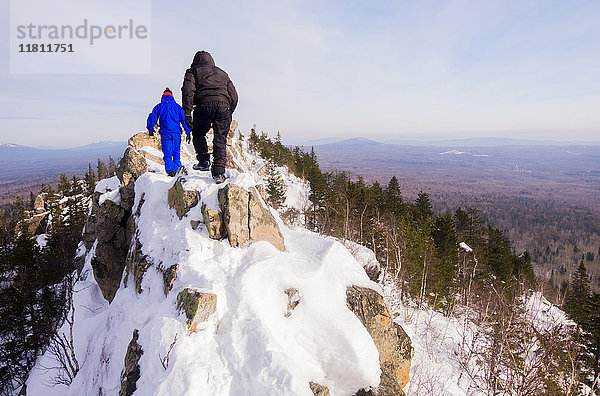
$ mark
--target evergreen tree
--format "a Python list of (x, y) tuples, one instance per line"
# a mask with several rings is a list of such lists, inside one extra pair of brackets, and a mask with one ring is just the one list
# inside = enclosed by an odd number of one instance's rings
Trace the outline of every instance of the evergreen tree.
[(588, 304), (588, 308), (589, 314), (586, 319), (583, 327), (585, 331), (584, 337), (584, 341), (587, 351), (587, 364), (591, 370), (592, 378), (588, 381), (588, 385), (596, 384), (596, 389), (597, 389), (600, 376), (600, 294), (594, 292), (593, 295), (589, 297)]
[(513, 272), (514, 264), (511, 253), (510, 241), (508, 239), (501, 230), (488, 226), (487, 233), (488, 240), (486, 248), (485, 257), (489, 271), (496, 276), (498, 280), (505, 282), (509, 281)]
[(116, 174), (116, 169), (117, 167), (115, 159), (111, 156), (109, 156), (108, 175), (108, 177), (111, 177)]
[(390, 179), (390, 180), (384, 192), (383, 197), (384, 202), (383, 209), (395, 215), (399, 215), (402, 211), (402, 207), (403, 203), (399, 182), (395, 175)]
[(88, 170), (84, 177), (85, 185), (86, 185), (86, 189), (89, 194), (92, 194), (94, 191), (96, 183), (96, 175), (93, 169), (92, 168), (91, 164), (88, 164)]
[(68, 194), (68, 193), (71, 188), (71, 183), (65, 173), (60, 175), (60, 180), (58, 186), (58, 191), (63, 194)]
[(438, 262), (434, 270), (434, 281), (432, 282), (436, 287), (435, 292), (448, 299), (450, 298), (450, 292), (455, 274), (455, 268), (458, 261), (458, 244), (454, 227), (454, 222), (451, 213), (447, 212), (442, 215), (436, 217), (431, 235), (433, 239), (438, 260)]
[(98, 159), (97, 166), (97, 174), (98, 180), (102, 180), (108, 178), (108, 170), (105, 163), (102, 160)]
[(267, 178), (266, 191), (268, 200), (273, 206), (273, 207), (277, 208), (284, 202), (285, 198), (286, 190), (286, 186), (281, 175), (276, 168), (274, 162), (268, 162), (267, 167)]
[(431, 202), (428, 194), (420, 191), (414, 205), (416, 218), (423, 220), (423, 219), (432, 218), (433, 214)]
[(589, 313), (589, 307), (590, 287), (584, 260), (581, 260), (575, 273), (573, 274), (571, 282), (568, 289), (564, 308), (567, 313), (579, 326), (584, 323)]

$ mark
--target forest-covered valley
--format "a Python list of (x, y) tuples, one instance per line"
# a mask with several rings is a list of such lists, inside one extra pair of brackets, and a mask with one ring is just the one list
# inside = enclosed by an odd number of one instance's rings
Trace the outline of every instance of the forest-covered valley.
[(516, 251), (529, 251), (535, 273), (551, 282), (556, 289), (569, 280), (583, 257), (594, 290), (600, 291), (600, 163), (600, 146), (517, 145), (518, 141), (499, 147), (465, 147), (456, 142), (457, 146), (403, 146), (376, 142), (366, 139), (351, 139), (341, 142), (313, 147), (323, 169), (329, 171), (344, 171), (354, 180), (360, 177), (369, 182), (387, 183), (392, 176), (397, 176), (404, 198), (415, 199), (421, 191), (429, 193), (435, 212), (454, 211), (460, 207), (477, 208), (482, 220), (506, 232)]

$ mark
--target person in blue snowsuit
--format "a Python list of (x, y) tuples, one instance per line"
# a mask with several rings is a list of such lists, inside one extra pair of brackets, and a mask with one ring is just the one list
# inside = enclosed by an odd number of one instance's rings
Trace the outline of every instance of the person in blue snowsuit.
[(166, 88), (162, 95), (161, 102), (154, 107), (147, 120), (147, 129), (151, 137), (154, 133), (154, 128), (158, 120), (160, 128), (159, 133), (161, 137), (162, 150), (164, 155), (165, 170), (169, 176), (175, 176), (178, 170), (181, 166), (180, 155), (181, 136), (182, 126), (186, 133), (186, 142), (190, 144), (191, 138), (191, 131), (185, 121), (185, 116), (182, 107), (176, 102), (170, 89)]

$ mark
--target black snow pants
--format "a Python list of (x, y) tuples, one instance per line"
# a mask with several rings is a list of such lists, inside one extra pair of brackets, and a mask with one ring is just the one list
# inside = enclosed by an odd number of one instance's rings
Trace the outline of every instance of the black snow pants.
[(232, 121), (232, 117), (229, 104), (225, 102), (217, 101), (210, 101), (199, 104), (194, 108), (193, 119), (193, 143), (198, 161), (210, 160), (210, 156), (206, 140), (206, 134), (212, 126), (214, 132), (213, 147), (213, 161), (211, 171), (213, 176), (225, 173), (225, 168), (227, 156), (226, 145), (227, 136)]

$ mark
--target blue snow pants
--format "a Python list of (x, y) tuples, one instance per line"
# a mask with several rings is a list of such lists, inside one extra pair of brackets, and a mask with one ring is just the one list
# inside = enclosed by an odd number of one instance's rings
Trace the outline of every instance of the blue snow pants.
[(162, 150), (164, 155), (163, 157), (165, 165), (165, 169), (167, 173), (171, 171), (177, 171), (181, 165), (180, 156), (181, 137), (181, 133), (165, 133), (161, 135), (161, 140)]

